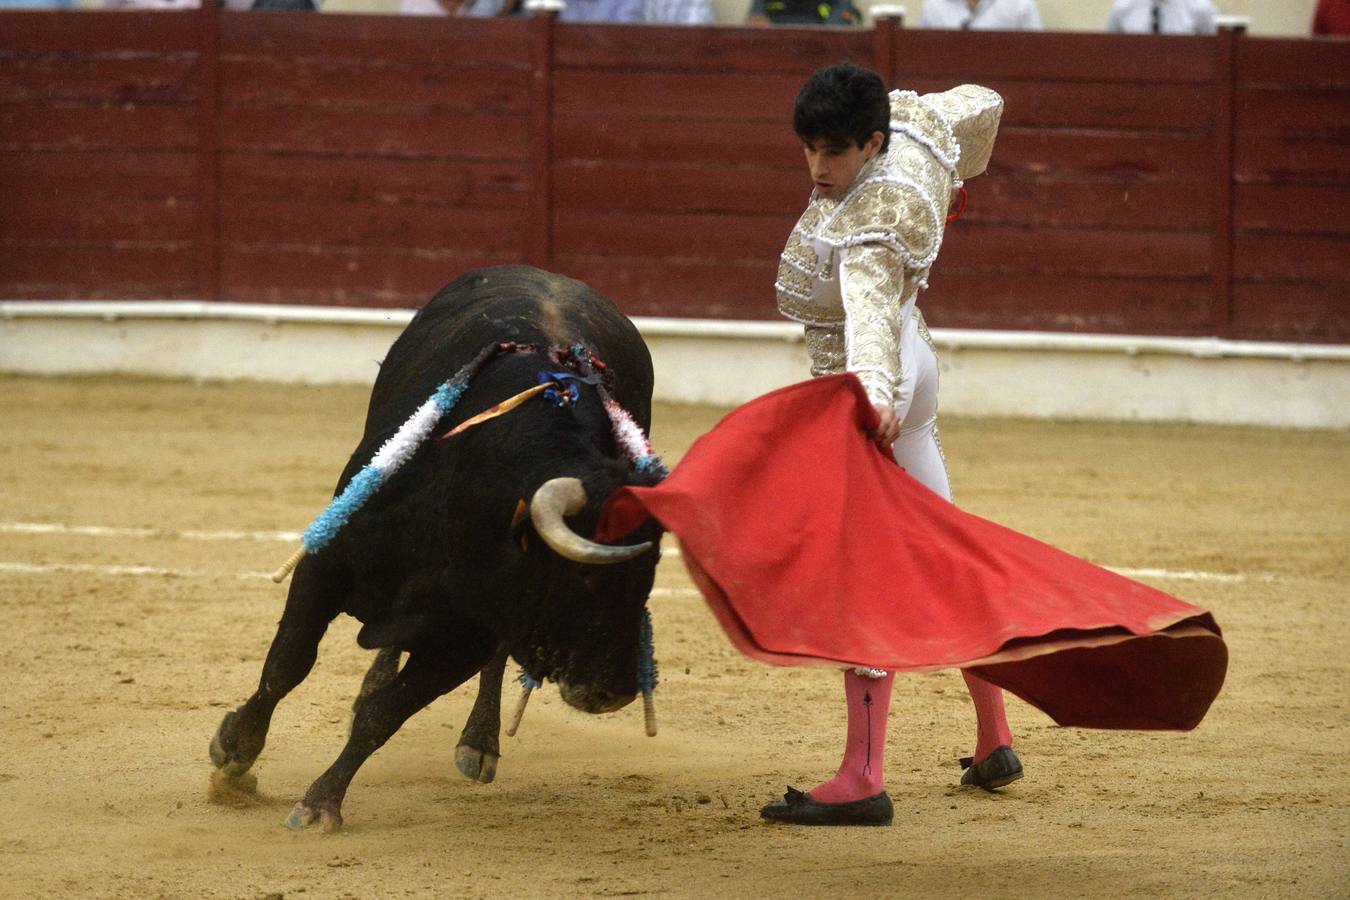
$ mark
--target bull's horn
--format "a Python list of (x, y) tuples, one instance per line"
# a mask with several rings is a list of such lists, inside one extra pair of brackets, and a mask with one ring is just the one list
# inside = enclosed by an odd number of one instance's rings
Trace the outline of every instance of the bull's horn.
[(538, 487), (530, 502), (531, 518), (536, 530), (548, 546), (563, 557), (577, 562), (593, 564), (610, 564), (628, 561), (652, 548), (650, 541), (634, 545), (607, 545), (594, 542), (574, 532), (564, 521), (564, 516), (580, 512), (587, 504), (587, 495), (580, 480), (572, 477), (553, 478)]

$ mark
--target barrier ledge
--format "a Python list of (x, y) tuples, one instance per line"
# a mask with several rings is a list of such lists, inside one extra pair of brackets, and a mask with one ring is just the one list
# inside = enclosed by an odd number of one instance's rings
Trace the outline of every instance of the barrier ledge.
[[(1180, 421), (1304, 428), (1350, 428), (1350, 346), (1151, 336), (933, 329), (932, 336), (940, 351), (943, 412), (961, 415), (1152, 421)], [(116, 374), (315, 383), (371, 383), (388, 346), (415, 311), (183, 301), (10, 301), (0, 301), (0, 372), (30, 374)], [(657, 373), (656, 397), (664, 401), (734, 405), (802, 378), (809, 369), (801, 327), (793, 323), (637, 317), (634, 321), (651, 347)]]

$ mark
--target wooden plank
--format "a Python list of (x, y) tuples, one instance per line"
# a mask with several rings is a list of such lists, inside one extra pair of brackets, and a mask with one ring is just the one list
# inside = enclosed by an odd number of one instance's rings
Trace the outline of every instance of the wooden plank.
[[(1031, 127), (1168, 131), (1204, 134), (1212, 128), (1214, 111), (1210, 86), (1202, 83), (1156, 83), (988, 79), (979, 83), (1003, 95), (1005, 105), (1000, 127)], [(945, 91), (958, 83), (950, 78), (923, 76), (903, 86), (922, 93)]]
[(792, 169), (740, 168), (665, 164), (659, 160), (613, 161), (609, 162), (563, 161), (555, 164), (553, 202), (560, 209), (577, 209), (680, 212), (775, 213), (801, 212), (810, 195), (811, 185), (804, 163)]
[(1024, 227), (1096, 227), (1126, 229), (1207, 229), (1211, 223), (1212, 190), (1196, 180), (1152, 181), (1133, 179), (1087, 181), (1050, 175), (1034, 177), (1004, 173), (967, 181), (968, 205), (960, 220), (950, 227), (957, 230), (968, 223), (1020, 225)]
[[(461, 65), (451, 61), (412, 61), (372, 58), (323, 60), (306, 59), (296, 60), (259, 59), (234, 57), (222, 62), (223, 103), (229, 105), (396, 109), (411, 112), (456, 110), (486, 113), (523, 112), (528, 108), (529, 72), (507, 65)], [(308, 108), (297, 112), (308, 114)]]
[[(1338, 186), (1314, 186), (1298, 184), (1239, 184), (1236, 189), (1235, 215), (1237, 228), (1241, 231), (1253, 231), (1350, 236), (1350, 184)], [(1350, 262), (1350, 246), (1346, 247), (1346, 259)]]
[(526, 228), (526, 260), (539, 268), (550, 269), (553, 256), (553, 218), (551, 210), (554, 168), (550, 125), (555, 116), (555, 74), (554, 54), (557, 14), (550, 10), (535, 13), (530, 26), (530, 51), (531, 73), (529, 100), (530, 125), (527, 149), (531, 180), (535, 188), (530, 198)]
[(198, 80), (196, 196), (198, 213), (195, 224), (195, 234), (197, 246), (197, 282), (198, 296), (205, 300), (219, 300), (220, 274), (219, 264), (221, 204), (220, 200), (221, 98), (220, 65), (220, 33), (222, 16), (217, 5), (205, 1), (198, 14)]
[(1091, 274), (1000, 277), (946, 270), (934, 273), (930, 289), (919, 298), (927, 322), (933, 327), (1145, 334), (1196, 335), (1210, 333), (1210, 285), (1204, 278), (1107, 278)]
[(1343, 42), (1331, 40), (1248, 38), (1239, 43), (1237, 79), (1241, 86), (1274, 85), (1303, 88), (1333, 87), (1350, 88), (1350, 53)]
[(1345, 344), (1350, 344), (1350, 309), (1347, 304), (1347, 285), (1342, 282), (1238, 283), (1234, 286), (1233, 336), (1240, 339)]
[(1225, 27), (1216, 35), (1215, 76), (1212, 87), (1215, 126), (1212, 138), (1215, 163), (1211, 177), (1214, 190), (1213, 217), (1211, 224), (1211, 276), (1212, 288), (1211, 321), (1215, 335), (1224, 338), (1230, 335), (1233, 269), (1233, 224), (1234, 185), (1232, 175), (1237, 125), (1235, 77), (1237, 49), (1243, 35), (1242, 31)]
[(596, 255), (713, 261), (776, 260), (798, 214), (770, 215), (632, 212), (557, 209), (554, 214), (554, 251), (559, 256)]
[(239, 196), (225, 196), (221, 213), (221, 239), (231, 243), (374, 248), (464, 248), (485, 253), (508, 252), (523, 256), (527, 216), (524, 210), (459, 210), (452, 214), (437, 208), (422, 206), (395, 206), (365, 203), (276, 201)]
[[(595, 162), (572, 161), (559, 164), (555, 171), (554, 204), (560, 209), (769, 214), (799, 215), (811, 188), (803, 165), (793, 169), (760, 169), (678, 165), (643, 160), (632, 162)], [(961, 221), (1029, 226), (1090, 226), (1132, 229), (1196, 229), (1209, 227), (1212, 191), (1196, 181), (1159, 182), (1128, 179), (1086, 181), (1049, 175), (1036, 177), (1005, 173), (968, 182), (969, 204)]]
[(28, 198), (84, 203), (92, 206), (134, 200), (153, 200), (172, 205), (192, 203), (194, 155), (182, 152), (88, 152), (72, 151), (26, 152), (0, 152), (0, 209), (8, 216), (8, 198)]
[(1297, 182), (1339, 185), (1350, 184), (1350, 143), (1329, 141), (1325, 139), (1277, 135), (1247, 135), (1239, 135), (1235, 152), (1235, 179), (1240, 182)]
[(9, 10), (0, 11), (0, 47), (13, 54), (76, 54), (102, 56), (118, 56), (138, 53), (156, 57), (176, 53), (196, 54), (196, 13), (188, 12), (91, 10), (81, 9), (65, 11)]
[(529, 51), (527, 19), (372, 15), (297, 16), (279, 15), (248, 16), (223, 14), (221, 52), (228, 60), (398, 60), (405, 63), (424, 61), (467, 64), (477, 60), (495, 69), (505, 64), (528, 70)]
[(633, 114), (598, 116), (578, 113), (565, 117), (556, 117), (553, 126), (553, 159), (560, 161), (585, 160), (601, 161), (649, 159), (673, 163), (715, 166), (751, 166), (790, 169), (800, 168), (802, 164), (801, 146), (789, 123), (779, 128), (760, 122), (709, 122), (656, 119)]
[(193, 249), (189, 242), (163, 244), (124, 242), (117, 245), (5, 240), (0, 242), (0, 296), (30, 299), (59, 298), (99, 299), (175, 299), (195, 296)]
[[(663, 119), (618, 114), (595, 116), (580, 113), (554, 121), (554, 154), (556, 160), (622, 161), (648, 159), (671, 163), (716, 166), (748, 166), (797, 170), (802, 166), (800, 144), (788, 124), (778, 127), (766, 122), (717, 122)], [(1177, 180), (1208, 177), (1213, 167), (1212, 147), (1205, 136), (1144, 132), (1029, 129), (1014, 127), (1002, 129), (990, 172), (1120, 179), (1135, 178)]]
[(469, 162), (456, 160), (353, 157), (308, 157), (249, 152), (226, 153), (222, 159), (222, 196), (245, 197), (299, 203), (342, 202), (431, 208), (448, 217), (465, 209), (523, 210), (528, 205), (531, 188), (527, 166), (521, 162), (497, 161)]
[(93, 203), (77, 197), (55, 198), (39, 196), (26, 191), (8, 194), (0, 203), (0, 239), (9, 240), (31, 239), (66, 243), (119, 244), (126, 241), (139, 242), (176, 243), (192, 230), (196, 208), (190, 196), (180, 203), (174, 197), (163, 200), (131, 199)]
[(617, 71), (591, 69), (587, 70), (560, 70), (555, 78), (556, 109), (559, 116), (584, 115), (631, 115), (635, 110), (644, 116), (699, 120), (764, 121), (790, 131), (794, 99), (803, 79), (793, 74), (770, 73), (765, 74), (707, 72)]
[(132, 104), (155, 103), (186, 104), (195, 102), (195, 60), (185, 57), (165, 57), (99, 58), (46, 56), (38, 58), (21, 58), (0, 59), (0, 103), (48, 104), (53, 103)]
[(989, 171), (994, 176), (1010, 173), (1116, 179), (1134, 178), (1172, 181), (1198, 179), (1211, 182), (1214, 165), (1212, 143), (1205, 137), (1144, 132), (1057, 130), (1010, 127), (1001, 129)]
[(395, 157), (455, 158), (471, 160), (522, 159), (528, 136), (529, 119), (521, 116), (450, 112), (434, 114), (392, 111), (311, 109), (299, 117), (292, 110), (231, 107), (221, 110), (222, 149), (228, 151), (254, 151)]
[(912, 78), (941, 76), (953, 84), (1001, 79), (1051, 81), (1208, 83), (1213, 77), (1213, 38), (1188, 36), (1120, 35), (1097, 33), (1041, 32), (1003, 32), (903, 29), (896, 35), (895, 68), (901, 85)]
[(1264, 234), (1240, 233), (1234, 238), (1235, 250), (1234, 274), (1236, 279), (1246, 281), (1335, 281), (1350, 290), (1350, 270), (1347, 241), (1341, 236)]
[(947, 272), (981, 273), (998, 278), (1016, 278), (1028, 274), (1089, 275), (1100, 277), (1139, 277), (1200, 278), (1210, 274), (1210, 236), (1208, 230), (1193, 232), (1138, 231), (1091, 228), (1045, 228), (1031, 229), (1000, 225), (987, 226), (972, 222), (948, 234), (934, 271), (935, 279)]
[(638, 25), (597, 25), (563, 24), (557, 29), (555, 62), (561, 68), (711, 72), (772, 72), (796, 74), (801, 80), (819, 68), (844, 60), (863, 66), (871, 66), (871, 35), (863, 29), (782, 27), (771, 29)]
[(555, 257), (554, 266), (557, 271), (586, 282), (615, 301), (626, 315), (783, 321), (777, 310), (773, 289), (777, 259), (713, 265), (699, 262), (560, 254)]
[(1323, 136), (1342, 144), (1350, 144), (1350, 87), (1297, 90), (1263, 87), (1247, 87), (1239, 90), (1237, 100), (1237, 128), (1244, 134), (1314, 135)]
[(465, 272), (481, 266), (522, 261), (518, 256), (494, 255), (453, 249), (412, 251), (372, 248), (316, 252), (302, 249), (265, 246), (253, 247), (228, 244), (222, 248), (222, 300), (241, 302), (329, 305), (384, 308), (415, 308), (424, 305), (438, 289)]
[(148, 105), (102, 108), (60, 107), (0, 107), (0, 150), (80, 150), (107, 149), (119, 152), (130, 150), (194, 150), (197, 143), (195, 108)]

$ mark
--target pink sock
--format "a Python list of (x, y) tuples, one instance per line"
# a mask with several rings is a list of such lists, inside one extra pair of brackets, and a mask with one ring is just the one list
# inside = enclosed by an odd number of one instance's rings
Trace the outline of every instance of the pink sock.
[(1002, 690), (967, 670), (961, 670), (976, 710), (977, 720), (977, 742), (973, 758), (976, 764), (981, 762), (1001, 745), (1012, 745), (1013, 739), (1006, 717)]
[(808, 791), (811, 798), (821, 803), (841, 803), (867, 798), (882, 792), (887, 718), (894, 675), (890, 674), (878, 679), (858, 675), (852, 670), (845, 670), (844, 677), (848, 722), (846, 744), (843, 759), (834, 778)]

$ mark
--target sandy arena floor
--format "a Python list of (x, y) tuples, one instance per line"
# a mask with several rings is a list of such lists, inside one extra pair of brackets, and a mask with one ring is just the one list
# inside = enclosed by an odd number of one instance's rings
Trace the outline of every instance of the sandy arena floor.
[[(1009, 710), (1028, 777), (995, 796), (959, 787), (956, 758), (971, 751), (974, 718), (956, 672), (904, 677), (897, 683), (889, 735), (888, 786), (898, 811), (892, 829), (797, 829), (761, 824), (756, 810), (790, 783), (805, 789), (832, 772), (844, 727), (839, 674), (827, 669), (774, 670), (736, 655), (673, 558), (663, 562), (652, 607), (661, 672), (659, 737), (644, 737), (638, 705), (599, 719), (567, 709), (549, 687), (535, 696), (518, 737), (507, 740), (495, 784), (467, 783), (452, 766), (453, 747), (472, 699), (471, 683), (417, 716), (362, 769), (348, 795), (341, 834), (291, 833), (281, 821), (343, 743), (349, 705), (368, 660), (348, 619), (332, 626), (312, 676), (280, 707), (257, 772), (259, 795), (212, 801), (206, 745), (223, 714), (251, 693), (285, 595), (265, 577), (294, 546), (271, 533), (299, 531), (323, 507), (361, 426), (366, 391), (136, 380), (1, 378), (0, 399), (0, 618), (10, 637), (1, 644), (0, 897), (537, 897), (642, 895), (752, 897), (1350, 896), (1350, 611), (1350, 435), (1229, 428), (947, 420), (943, 433), (959, 504), (1107, 566), (1164, 571), (1143, 578), (1215, 612), (1231, 647), (1229, 680), (1206, 721), (1192, 734), (1064, 730), (1015, 700)], [(653, 439), (671, 463), (723, 411), (661, 406)]]

